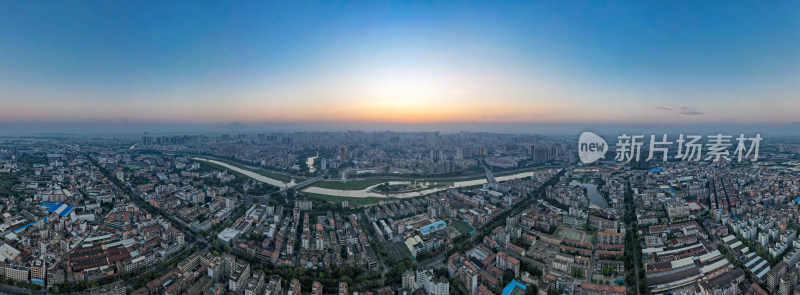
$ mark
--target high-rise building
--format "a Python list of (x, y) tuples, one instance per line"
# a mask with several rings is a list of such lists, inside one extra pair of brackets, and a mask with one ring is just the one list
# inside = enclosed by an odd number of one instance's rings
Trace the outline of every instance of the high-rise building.
[(295, 200), (295, 207), (302, 211), (308, 211), (312, 209), (313, 205), (312, 201), (308, 200)]
[(154, 141), (154, 138), (150, 136), (144, 135), (146, 136), (142, 136), (142, 140), (141, 144), (146, 146), (153, 145)]
[[(427, 294), (436, 295), (444, 295), (449, 294), (449, 283), (447, 279), (443, 278), (436, 278), (431, 268), (424, 268), (424, 269), (416, 271), (416, 277), (412, 277), (408, 272), (403, 274), (404, 289), (406, 286), (406, 281), (412, 281), (412, 285), (411, 289), (415, 289), (417, 288), (425, 290)], [(413, 284), (414, 280), (416, 284)]]
[(779, 288), (779, 294), (782, 295), (788, 295), (792, 294), (792, 288), (793, 288), (791, 280), (789, 277), (784, 277), (780, 279)]
[(415, 273), (411, 270), (410, 269), (405, 271), (402, 277), (402, 288), (407, 289), (413, 290), (417, 289), (416, 278)]
[(339, 158), (340, 162), (345, 163), (347, 160), (347, 148), (343, 146), (343, 147), (340, 148), (340, 153)]
[(508, 269), (513, 271), (515, 275), (519, 275), (520, 264), (519, 260), (515, 258), (510, 256), (504, 252), (499, 252), (496, 256), (496, 265), (499, 269), (504, 270)]
[(472, 157), (472, 150), (470, 146), (462, 146), (456, 148), (456, 153), (455, 158), (458, 159), (467, 159)]
[(635, 170), (645, 170), (649, 169), (649, 164), (644, 157), (639, 157), (641, 158), (637, 159), (634, 157), (630, 162), (631, 168)]
[(430, 160), (433, 162), (439, 162), (443, 160), (443, 153), (441, 149), (432, 149), (430, 152)]
[(294, 207), (293, 210), (293, 218), (295, 222), (298, 222), (300, 218), (300, 214), (301, 210), (299, 207)]
[(31, 283), (43, 286), (45, 285), (46, 269), (46, 265), (44, 261), (38, 258), (30, 268)]
[(467, 290), (468, 293), (471, 294), (477, 289), (478, 283), (478, 275), (476, 271), (471, 268), (467, 267), (466, 265), (462, 265), (460, 269), (458, 270), (457, 275), (458, 280), (460, 281)]
[(536, 145), (538, 146), (531, 146), (532, 150), (532, 155), (533, 161), (538, 162), (547, 162), (553, 159), (551, 151), (551, 149), (545, 146), (541, 145)]
[(768, 286), (771, 290), (776, 291), (779, 286), (780, 280), (785, 276), (787, 269), (787, 265), (784, 261), (780, 261), (767, 273), (766, 277), (766, 281)]

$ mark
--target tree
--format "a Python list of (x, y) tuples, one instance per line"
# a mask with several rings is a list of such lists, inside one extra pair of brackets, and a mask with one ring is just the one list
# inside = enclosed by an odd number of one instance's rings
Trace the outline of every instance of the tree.
[(507, 269), (503, 271), (502, 282), (502, 284), (500, 285), (504, 286), (511, 282), (515, 277), (515, 276), (514, 272), (508, 269)]
[(534, 295), (538, 294), (538, 287), (534, 284), (532, 284), (528, 286), (525, 291), (525, 295)]

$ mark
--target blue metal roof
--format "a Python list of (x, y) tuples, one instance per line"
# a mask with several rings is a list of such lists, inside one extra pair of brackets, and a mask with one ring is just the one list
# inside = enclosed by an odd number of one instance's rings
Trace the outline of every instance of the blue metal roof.
[(420, 230), (423, 233), (427, 233), (431, 231), (440, 229), (445, 227), (446, 226), (446, 222), (442, 220), (440, 220), (435, 222), (421, 227)]
[(13, 230), (14, 233), (16, 233), (27, 228), (28, 227), (37, 223), (39, 222), (37, 221), (33, 221), (35, 222), (32, 222), (23, 226)]
[(48, 202), (44, 202), (40, 204), (43, 206), (48, 207), (47, 213), (51, 213), (56, 212), (59, 208), (65, 205), (67, 205), (67, 207), (58, 214), (63, 217), (68, 215), (72, 210), (75, 207), (64, 203)]
[(74, 207), (75, 206), (69, 205), (67, 208), (62, 211), (59, 215), (62, 217), (66, 216), (71, 212)]
[(56, 211), (64, 203), (47, 202), (45, 202), (40, 205), (42, 205), (49, 208), (47, 211), (48, 213), (52, 213)]

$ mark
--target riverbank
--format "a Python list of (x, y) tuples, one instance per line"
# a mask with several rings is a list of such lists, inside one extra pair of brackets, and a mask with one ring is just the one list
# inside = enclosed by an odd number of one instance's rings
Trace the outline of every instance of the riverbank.
[[(484, 178), (477, 179), (467, 180), (434, 181), (438, 183), (446, 183), (449, 185), (440, 185), (427, 189), (412, 192), (394, 193), (379, 193), (372, 191), (375, 187), (391, 180), (383, 179), (357, 180), (352, 181), (357, 183), (348, 187), (363, 187), (360, 189), (342, 189), (324, 188), (317, 184), (308, 187), (301, 190), (303, 192), (323, 196), (350, 198), (397, 198), (397, 199), (418, 197), (452, 188), (456, 188), (476, 186), (489, 182)], [(265, 173), (260, 173), (241, 166), (217, 160), (198, 157), (193, 157), (191, 159), (215, 164), (253, 179), (282, 188), (286, 188), (295, 184), (295, 181), (286, 182), (270, 177)], [(514, 174), (499, 176), (495, 177), (497, 181), (503, 181), (534, 176), (539, 171), (548, 169), (550, 168), (531, 168), (535, 171), (519, 172)], [(346, 185), (348, 182), (340, 183)], [(364, 187), (365, 184), (371, 185)]]

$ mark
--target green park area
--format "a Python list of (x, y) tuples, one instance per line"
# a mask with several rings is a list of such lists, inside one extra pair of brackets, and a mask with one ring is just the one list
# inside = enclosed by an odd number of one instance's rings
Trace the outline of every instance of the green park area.
[(360, 206), (377, 204), (381, 201), (397, 200), (393, 198), (367, 197), (363, 198), (347, 197), (336, 196), (321, 194), (306, 192), (302, 192), (300, 193), (307, 196), (310, 198), (339, 204), (343, 201), (347, 200), (351, 206)]
[(362, 190), (374, 185), (385, 183), (394, 180), (390, 179), (364, 179), (362, 180), (351, 180), (344, 182), (337, 180), (330, 180), (317, 182), (312, 186), (329, 189), (350, 190)]

